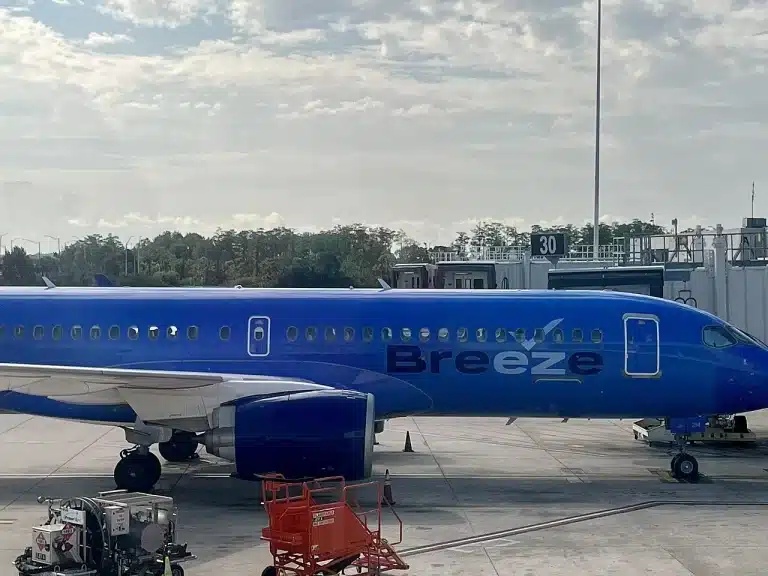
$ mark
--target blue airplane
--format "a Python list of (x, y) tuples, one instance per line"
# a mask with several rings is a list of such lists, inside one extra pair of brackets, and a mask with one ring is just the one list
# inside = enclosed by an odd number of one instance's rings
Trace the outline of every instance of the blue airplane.
[[(678, 303), (634, 294), (592, 291), (390, 290), (382, 281), (383, 289), (297, 289), (57, 287), (47, 280), (47, 288), (0, 289), (0, 410), (121, 427), (134, 448), (123, 451), (113, 473), (117, 487), (133, 491), (149, 491), (161, 477), (161, 461), (148, 449), (155, 444), (166, 461), (179, 462), (194, 458), (200, 444), (210, 453), (235, 463), (236, 475), (249, 480), (275, 471), (293, 479), (340, 475), (352, 480), (370, 477), (375, 436), (387, 419), (415, 415), (435, 416), (694, 419), (707, 415), (741, 413), (768, 407), (768, 346), (709, 313)], [(698, 462), (684, 450), (684, 432), (679, 432), (680, 450), (670, 468), (677, 478), (698, 480)]]

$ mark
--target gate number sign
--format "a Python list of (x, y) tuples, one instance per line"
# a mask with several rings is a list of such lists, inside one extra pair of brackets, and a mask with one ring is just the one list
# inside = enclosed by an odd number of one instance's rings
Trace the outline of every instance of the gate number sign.
[(563, 233), (540, 233), (531, 235), (531, 256), (556, 257), (563, 257), (566, 253), (566, 235)]

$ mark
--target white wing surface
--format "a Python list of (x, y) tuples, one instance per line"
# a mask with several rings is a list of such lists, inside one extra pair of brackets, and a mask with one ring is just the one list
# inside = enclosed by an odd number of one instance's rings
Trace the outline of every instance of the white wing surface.
[(0, 363), (0, 391), (10, 391), (75, 404), (129, 404), (144, 423), (156, 423), (194, 431), (203, 431), (212, 427), (211, 417), (214, 409), (225, 403), (241, 398), (329, 389), (330, 387), (304, 380), (252, 375), (200, 372), (191, 372), (80, 367)]

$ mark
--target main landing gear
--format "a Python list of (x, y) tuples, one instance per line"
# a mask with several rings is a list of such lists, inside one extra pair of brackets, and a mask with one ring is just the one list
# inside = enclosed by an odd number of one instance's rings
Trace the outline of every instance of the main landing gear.
[(117, 464), (114, 470), (114, 479), (117, 488), (126, 490), (130, 492), (150, 492), (160, 478), (162, 469), (159, 459), (145, 446), (137, 446), (131, 449), (126, 449), (120, 452), (121, 459)]
[[(150, 450), (148, 446), (138, 445), (132, 448), (121, 451), (120, 459), (114, 470), (114, 479), (117, 488), (126, 490), (130, 492), (150, 492), (160, 478), (162, 470), (161, 462)], [(167, 462), (185, 462), (199, 457), (197, 453), (198, 442), (194, 433), (188, 432), (176, 431), (169, 441), (158, 444), (160, 454)]]
[(671, 474), (674, 478), (692, 483), (698, 482), (699, 478), (699, 466), (696, 458), (692, 455), (685, 452), (685, 448), (688, 441), (688, 435), (679, 435), (675, 436), (680, 452), (674, 456), (671, 461)]
[(167, 462), (185, 462), (199, 457), (197, 453), (198, 441), (195, 434), (191, 432), (179, 431), (174, 433), (171, 439), (167, 442), (161, 442), (158, 446), (161, 455)]

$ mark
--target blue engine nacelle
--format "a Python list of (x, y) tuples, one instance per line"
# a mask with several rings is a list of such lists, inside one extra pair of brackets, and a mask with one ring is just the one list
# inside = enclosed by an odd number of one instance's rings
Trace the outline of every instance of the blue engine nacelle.
[(242, 399), (231, 405), (222, 406), (214, 411), (215, 428), (204, 435), (203, 441), (209, 453), (234, 462), (239, 476), (245, 478), (271, 473), (279, 473), (289, 479), (317, 478), (327, 476), (342, 476), (348, 480), (361, 480), (371, 476), (374, 439), (374, 395), (344, 390), (319, 390), (258, 399)]

